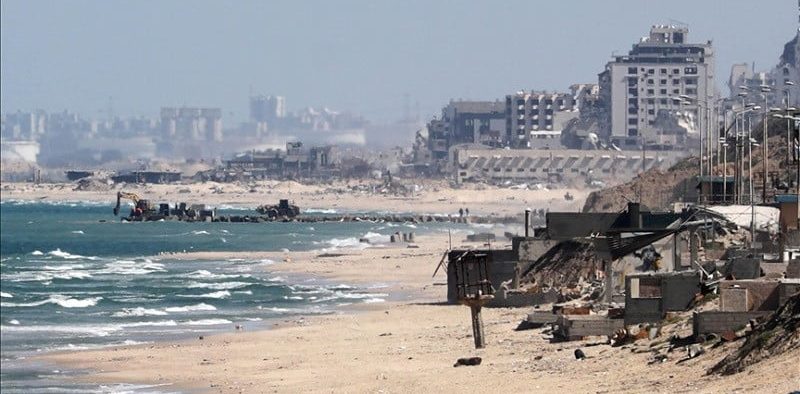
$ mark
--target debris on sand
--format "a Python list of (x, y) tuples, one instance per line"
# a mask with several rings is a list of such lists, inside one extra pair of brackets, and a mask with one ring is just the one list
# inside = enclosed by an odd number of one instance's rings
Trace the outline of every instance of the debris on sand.
[(775, 312), (764, 322), (755, 326), (754, 330), (750, 333), (744, 343), (710, 369), (707, 374), (718, 373), (724, 375), (734, 374), (743, 371), (749, 366), (764, 360), (793, 350), (800, 349), (800, 292), (791, 297)]

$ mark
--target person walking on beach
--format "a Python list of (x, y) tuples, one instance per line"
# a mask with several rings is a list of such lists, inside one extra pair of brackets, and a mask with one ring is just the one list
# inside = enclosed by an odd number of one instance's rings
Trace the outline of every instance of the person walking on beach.
[(467, 208), (465, 208), (465, 214), (468, 218), (469, 216), (469, 209)]
[(464, 214), (464, 212), (463, 208), (459, 208), (459, 217), (462, 218), (463, 218)]

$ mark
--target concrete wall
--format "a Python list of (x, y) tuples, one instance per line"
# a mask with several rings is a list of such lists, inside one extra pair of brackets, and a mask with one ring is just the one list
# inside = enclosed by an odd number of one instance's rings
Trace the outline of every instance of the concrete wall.
[(605, 316), (593, 315), (559, 315), (558, 319), (556, 323), (558, 327), (555, 333), (563, 338), (571, 340), (578, 339), (582, 337), (604, 335), (609, 336), (613, 335), (616, 330), (623, 328), (625, 323), (622, 319), (610, 319)]
[(800, 260), (793, 260), (788, 263), (786, 271), (786, 277), (789, 278), (800, 278)]
[(783, 305), (788, 299), (799, 292), (800, 292), (800, 279), (795, 279), (793, 280), (785, 280), (781, 281), (778, 291), (779, 295), (779, 305)]
[[(773, 311), (777, 309), (779, 305), (779, 300), (778, 287), (781, 282), (773, 281), (751, 280), (726, 280), (720, 282), (719, 288), (720, 294), (720, 305), (722, 310), (731, 312), (762, 311)], [(744, 294), (741, 290), (746, 290), (746, 299), (743, 300)], [(747, 310), (742, 310), (743, 307), (747, 307)]]
[(744, 327), (752, 319), (760, 318), (769, 314), (771, 312), (762, 311), (740, 312), (707, 311), (705, 312), (695, 312), (693, 315), (693, 332), (695, 336), (710, 333), (722, 333), (736, 331)]
[[(630, 325), (648, 322), (656, 322), (661, 320), (667, 311), (682, 311), (687, 309), (696, 294), (700, 292), (700, 277), (694, 270), (676, 273), (658, 274), (634, 274), (626, 276), (625, 285), (626, 290), (625, 301), (625, 324)], [(645, 290), (638, 288), (640, 284), (645, 287), (645, 280), (650, 283), (646, 286), (652, 287), (653, 283), (657, 284), (658, 289), (654, 293), (650, 290)]]
[(686, 274), (674, 275), (668, 276), (662, 279), (662, 309), (664, 312), (671, 311), (685, 311), (696, 295), (701, 292), (700, 285), (700, 278), (698, 274), (692, 271), (687, 271)]
[(626, 298), (625, 305), (625, 318), (624, 316), (625, 326), (649, 322), (656, 322), (661, 321), (664, 315), (661, 308), (661, 298), (637, 299)]

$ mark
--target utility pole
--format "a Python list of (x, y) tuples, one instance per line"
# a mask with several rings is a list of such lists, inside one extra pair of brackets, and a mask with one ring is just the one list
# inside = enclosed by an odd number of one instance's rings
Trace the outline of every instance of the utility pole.
[(764, 106), (763, 129), (763, 163), (764, 167), (762, 185), (763, 188), (762, 193), (762, 203), (766, 203), (767, 199), (767, 182), (769, 162), (768, 153), (768, 124), (769, 118), (768, 97), (767, 93), (772, 90), (767, 86), (762, 86), (761, 91), (764, 97)]

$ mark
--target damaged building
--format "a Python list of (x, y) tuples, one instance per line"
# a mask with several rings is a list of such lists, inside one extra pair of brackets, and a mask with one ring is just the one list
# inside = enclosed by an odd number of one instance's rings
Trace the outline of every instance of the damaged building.
[(317, 177), (322, 178), (327, 178), (340, 175), (340, 169), (341, 160), (335, 147), (329, 146), (307, 148), (300, 142), (291, 142), (286, 144), (286, 149), (272, 149), (264, 151), (253, 151), (242, 153), (224, 162), (223, 167), (200, 175), (205, 179), (222, 181), (260, 179)]

